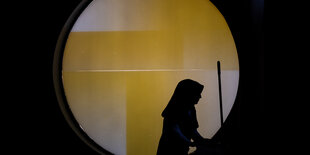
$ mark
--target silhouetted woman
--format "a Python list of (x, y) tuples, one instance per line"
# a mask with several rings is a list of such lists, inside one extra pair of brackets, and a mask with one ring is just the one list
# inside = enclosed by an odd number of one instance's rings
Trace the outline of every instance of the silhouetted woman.
[[(187, 155), (189, 150), (189, 146), (194, 146), (199, 143), (209, 140), (205, 139), (197, 132), (198, 124), (196, 115), (196, 111), (194, 105), (198, 103), (198, 102), (201, 97), (201, 93), (204, 87), (204, 86), (195, 81), (188, 79), (186, 79), (179, 82), (168, 104), (162, 113), (162, 115), (164, 118), (162, 134), (160, 141), (158, 146), (157, 155)], [(194, 142), (191, 141), (192, 138)]]

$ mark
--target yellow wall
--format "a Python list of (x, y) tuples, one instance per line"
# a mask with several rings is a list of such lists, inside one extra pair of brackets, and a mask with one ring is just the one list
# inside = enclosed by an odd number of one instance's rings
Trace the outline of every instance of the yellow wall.
[(162, 125), (161, 113), (168, 102), (178, 82), (186, 78), (190, 78), (199, 82), (205, 86), (200, 102), (196, 107), (200, 126), (199, 130), (203, 136), (211, 138), (220, 127), (216, 62), (220, 59), (222, 67), (222, 81), (224, 112), (224, 117), (226, 118), (234, 102), (238, 86), (239, 71), (238, 60), (235, 44), (229, 29), (223, 17), (210, 1), (206, 0), (94, 0), (75, 24), (68, 38), (64, 54), (63, 67), (63, 81), (66, 95), (70, 108), (83, 129), (96, 142), (106, 149), (116, 154), (141, 155), (155, 154), (161, 133)]
[(182, 40), (171, 32), (153, 31), (114, 31), (110, 32), (71, 32), (68, 41), (64, 57), (64, 63), (63, 70), (66, 71), (89, 70), (122, 70), (145, 69), (176, 69), (183, 68), (183, 59)]

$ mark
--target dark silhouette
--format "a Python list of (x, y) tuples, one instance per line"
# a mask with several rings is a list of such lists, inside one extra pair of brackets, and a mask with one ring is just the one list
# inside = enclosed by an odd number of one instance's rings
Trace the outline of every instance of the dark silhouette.
[(162, 113), (162, 117), (164, 117), (162, 135), (158, 146), (157, 155), (187, 155), (189, 150), (189, 146), (198, 146), (204, 144), (210, 143), (211, 140), (204, 138), (198, 133), (197, 128), (199, 127), (196, 115), (195, 104), (197, 104), (201, 97), (201, 93), (204, 87), (204, 86), (195, 81), (190, 79), (186, 79), (179, 82), (168, 104)]

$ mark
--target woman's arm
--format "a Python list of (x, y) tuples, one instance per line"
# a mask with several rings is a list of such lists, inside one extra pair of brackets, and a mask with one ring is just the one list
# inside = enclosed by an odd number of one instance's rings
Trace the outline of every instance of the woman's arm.
[(175, 133), (176, 133), (178, 137), (184, 141), (190, 146), (194, 146), (194, 144), (195, 143), (191, 142), (191, 140), (184, 136), (184, 135), (181, 131), (179, 125), (177, 123), (173, 123), (175, 124), (172, 124), (172, 128), (174, 132)]

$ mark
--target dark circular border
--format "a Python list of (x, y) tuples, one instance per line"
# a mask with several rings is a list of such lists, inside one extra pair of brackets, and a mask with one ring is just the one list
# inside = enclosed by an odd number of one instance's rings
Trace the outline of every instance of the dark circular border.
[[(263, 33), (264, 27), (263, 20), (264, 18), (263, 13), (264, 5), (253, 5), (258, 3), (258, 0), (252, 0), (248, 2), (239, 1), (235, 2), (210, 0), (218, 9), (224, 17), (229, 27), (235, 42), (237, 50), (239, 62), (239, 79), (238, 90), (234, 104), (224, 124), (226, 126), (231, 130), (227, 135), (231, 135), (226, 139), (237, 137), (233, 135), (243, 136), (253, 139), (257, 138), (257, 136), (241, 133), (240, 128), (244, 132), (248, 129), (255, 127), (255, 132), (259, 126), (252, 124), (253, 118), (257, 121), (261, 119), (262, 113), (261, 115), (262, 109), (259, 109), (259, 106), (263, 106), (263, 70), (263, 55), (264, 51), (263, 44)], [(61, 110), (66, 120), (77, 135), (89, 146), (100, 154), (112, 154), (104, 149), (93, 141), (79, 126), (70, 109), (65, 96), (62, 80), (62, 66), (63, 54), (67, 39), (73, 26), (73, 25), (83, 11), (93, 0), (81, 0), (81, 2), (68, 19), (65, 24), (58, 39), (55, 51), (53, 63), (53, 80), (57, 98)], [(232, 140), (234, 146), (244, 145), (238, 141)], [(259, 56), (255, 60), (248, 59), (248, 57), (252, 58), (255, 56)], [(238, 11), (231, 11), (235, 10), (236, 6), (241, 6)], [(258, 73), (252, 71), (253, 64), (255, 68)], [(257, 85), (253, 82), (260, 82), (261, 85)], [(246, 110), (251, 110), (251, 114), (249, 114)], [(246, 103), (251, 100), (251, 104)], [(254, 21), (258, 22), (258, 24), (254, 23)], [(248, 130), (246, 133), (250, 133)], [(251, 20), (255, 18), (256, 20)]]
[(65, 118), (69, 125), (73, 130), (81, 139), (83, 141), (94, 150), (100, 154), (107, 155), (111, 155), (112, 153), (106, 150), (100, 146), (90, 138), (80, 126), (76, 119), (74, 117), (71, 111), (67, 101), (66, 98), (62, 81), (62, 66), (64, 50), (66, 45), (67, 40), (73, 26), (78, 18), (81, 14), (92, 1), (93, 0), (82, 0), (78, 6), (75, 9), (66, 22), (58, 38), (55, 50), (53, 64), (53, 80), (57, 99), (61, 110)]

